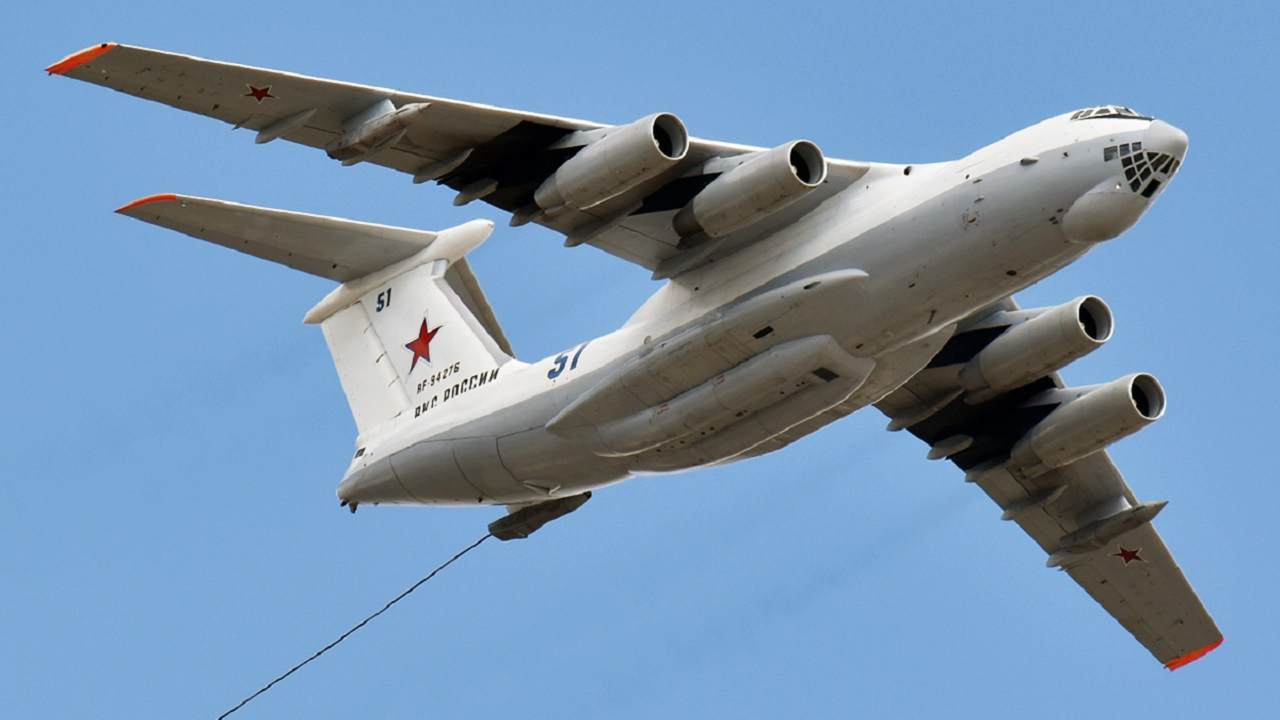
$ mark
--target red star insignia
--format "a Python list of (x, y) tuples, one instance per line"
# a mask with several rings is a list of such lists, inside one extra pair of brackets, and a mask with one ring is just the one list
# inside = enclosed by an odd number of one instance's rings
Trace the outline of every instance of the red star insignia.
[(243, 96), (248, 97), (253, 97), (259, 104), (264, 100), (269, 98), (274, 99), (277, 97), (270, 93), (271, 87), (270, 85), (260, 88), (246, 83), (246, 87), (250, 90)]
[(1141, 548), (1132, 550), (1122, 547), (1124, 546), (1119, 546), (1119, 551), (1112, 554), (1112, 556), (1121, 558), (1124, 564), (1127, 565), (1133, 561), (1137, 561), (1146, 562), (1140, 557)]
[(438, 326), (433, 329), (428, 329), (428, 325), (425, 319), (422, 322), (418, 335), (414, 340), (403, 346), (413, 352), (413, 357), (410, 370), (411, 373), (415, 367), (419, 357), (430, 364), (430, 344), (442, 326)]

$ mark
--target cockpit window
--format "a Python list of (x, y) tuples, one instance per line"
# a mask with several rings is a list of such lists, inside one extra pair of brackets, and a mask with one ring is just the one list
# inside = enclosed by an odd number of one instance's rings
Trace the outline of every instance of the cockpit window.
[(366, 448), (360, 446), (355, 453), (353, 459), (357, 459), (361, 457), (365, 454)]
[(1111, 105), (1088, 108), (1076, 111), (1069, 117), (1072, 121), (1089, 119), (1110, 118), (1123, 118), (1149, 120), (1154, 119), (1141, 114), (1128, 107)]

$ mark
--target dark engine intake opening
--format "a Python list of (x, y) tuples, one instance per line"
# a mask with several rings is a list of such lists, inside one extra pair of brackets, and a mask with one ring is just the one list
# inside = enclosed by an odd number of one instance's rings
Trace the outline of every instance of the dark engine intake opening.
[(653, 137), (660, 152), (669, 159), (678, 159), (683, 157), (687, 151), (688, 137), (683, 125), (675, 116), (668, 114), (661, 114), (656, 117), (652, 127)]
[(1111, 314), (1103, 301), (1097, 297), (1089, 296), (1078, 307), (1078, 319), (1082, 328), (1087, 336), (1098, 342), (1104, 342), (1110, 339), (1113, 329), (1113, 320)]
[(825, 175), (825, 163), (820, 151), (811, 143), (802, 141), (794, 144), (789, 153), (789, 160), (792, 171), (802, 183), (812, 186), (821, 183)]
[(1162, 415), (1165, 405), (1165, 398), (1163, 390), (1153, 376), (1139, 373), (1134, 379), (1130, 387), (1130, 395), (1136, 409), (1145, 418), (1151, 420), (1157, 419)]

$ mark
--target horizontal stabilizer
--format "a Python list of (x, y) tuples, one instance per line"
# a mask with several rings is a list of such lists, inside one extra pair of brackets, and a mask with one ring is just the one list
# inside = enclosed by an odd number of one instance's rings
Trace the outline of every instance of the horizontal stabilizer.
[(353, 280), (408, 258), (424, 248), (436, 237), (436, 233), (254, 206), (184, 195), (164, 194), (143, 198), (119, 208), (117, 212), (307, 273), (341, 282)]
[[(465, 256), (490, 236), (494, 223), (477, 219), (436, 233), (245, 205), (212, 199), (168, 194), (147, 197), (119, 208), (119, 213), (340, 283), (305, 316), (304, 322), (321, 325), (363, 443), (363, 437), (435, 408), (441, 401), (436, 393), (420, 398), (426, 377), (468, 369), (466, 392), (497, 381), (499, 369), (514, 358), (509, 344)], [(447, 418), (450, 412), (437, 410), (432, 417)]]

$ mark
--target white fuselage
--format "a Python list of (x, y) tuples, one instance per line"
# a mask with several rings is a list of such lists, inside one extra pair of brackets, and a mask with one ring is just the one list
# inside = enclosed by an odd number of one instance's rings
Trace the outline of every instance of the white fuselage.
[[(645, 472), (670, 471), (757, 454), (778, 428), (806, 427), (814, 404), (847, 410), (873, 403), (918, 373), (961, 319), (1053, 273), (1133, 224), (1153, 199), (1131, 190), (1118, 161), (1104, 159), (1104, 149), (1134, 142), (1182, 158), (1187, 137), (1164, 122), (1133, 118), (1070, 119), (1061, 115), (1018, 132), (957, 161), (913, 166), (875, 164), (859, 181), (773, 235), (666, 283), (619, 330), (531, 364), (510, 362), (483, 388), (444, 388), (455, 395), (447, 413), (426, 412), (376, 437), (360, 439), (364, 447), (338, 490), (342, 500), (357, 503), (527, 503), (581, 492)], [(708, 418), (706, 427), (676, 440), (654, 428), (654, 442), (639, 440), (620, 452), (616, 436), (632, 427), (658, 428), (664, 407), (697, 402), (696, 390), (727, 392), (723, 385), (751, 372), (727, 372), (754, 357), (739, 338), (731, 352), (716, 349), (721, 326), (780, 293), (788, 298), (777, 303), (766, 337), (743, 336), (763, 352), (799, 338), (829, 338), (847, 355), (845, 385), (808, 382), (808, 405), (780, 390), (768, 423), (769, 397), (736, 414), (762, 416), (757, 424)], [(808, 279), (852, 269), (866, 274), (810, 301), (786, 288), (803, 287)], [(687, 359), (645, 375), (663, 354), (692, 339), (699, 343)], [(568, 430), (548, 429), (564, 422), (565, 413), (578, 424)], [(652, 392), (634, 378), (657, 377)]]

